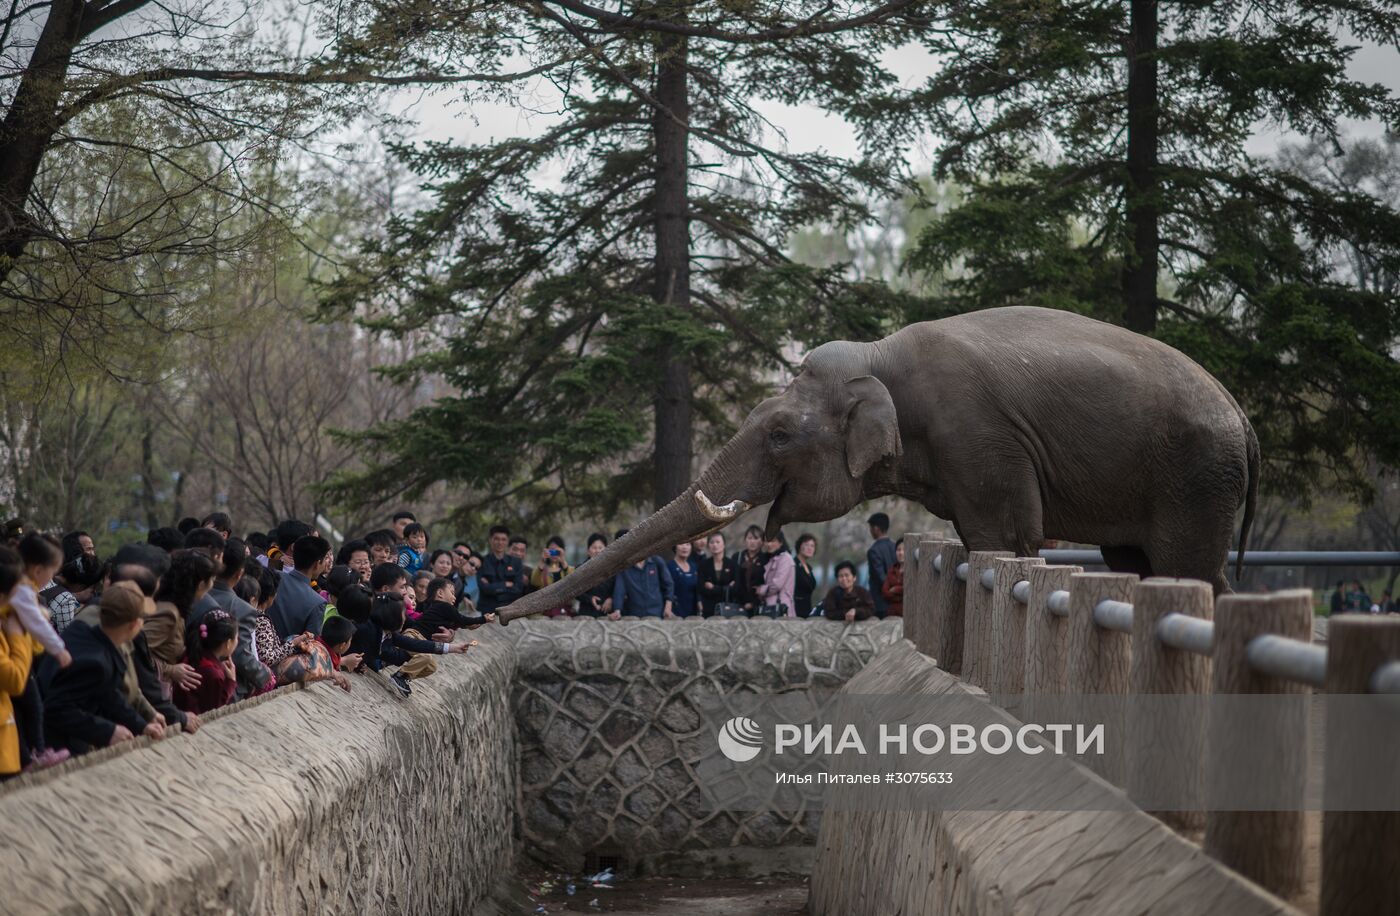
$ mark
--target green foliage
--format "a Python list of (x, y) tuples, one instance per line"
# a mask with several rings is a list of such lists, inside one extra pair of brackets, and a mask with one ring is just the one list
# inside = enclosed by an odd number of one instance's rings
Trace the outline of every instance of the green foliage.
[[(1262, 442), (1267, 490), (1304, 496), (1331, 485), (1364, 497), (1371, 489), (1365, 458), (1400, 465), (1400, 367), (1394, 357), (1400, 332), (1400, 205), (1394, 161), (1361, 144), (1344, 145), (1338, 129), (1344, 119), (1372, 119), (1392, 130), (1400, 126), (1400, 100), (1382, 86), (1355, 81), (1346, 70), (1356, 50), (1346, 35), (1394, 49), (1400, 42), (1400, 10), (1387, 3), (1158, 3), (1155, 198), (1161, 240), (1157, 336), (1183, 350), (1220, 378), (1247, 410)], [(1016, 1), (957, 5), (927, 48), (946, 64), (922, 90), (933, 127), (942, 138), (934, 173), (963, 184), (964, 203), (925, 229), (909, 260), (914, 269), (954, 271), (931, 309), (933, 315), (1016, 303), (1074, 310), (1112, 321), (1124, 321), (1123, 271), (1140, 256), (1126, 213), (1133, 192), (1127, 168), (1127, 3), (1062, 4)], [(1245, 142), (1263, 129), (1317, 138), (1307, 152), (1270, 162), (1248, 152)]]
[[(653, 401), (668, 360), (683, 357), (690, 365), (698, 444), (721, 440), (789, 365), (793, 348), (835, 338), (874, 339), (898, 326), (906, 301), (880, 284), (854, 280), (843, 265), (801, 263), (784, 252), (788, 238), (812, 223), (847, 228), (868, 220), (871, 197), (900, 193), (909, 179), (902, 163), (909, 123), (900, 117), (903, 94), (878, 57), (910, 34), (905, 24), (747, 44), (720, 35), (826, 13), (816, 4), (650, 5), (637, 14), (706, 26), (687, 42), (691, 301), (677, 305), (655, 301), (656, 121), (675, 116), (651, 95), (657, 74), (676, 44), (645, 27), (601, 28), (592, 38), (550, 7), (519, 13), (499, 40), (518, 43), (519, 55), (555, 57), (584, 43), (592, 58), (548, 73), (560, 93), (558, 117), (541, 133), (474, 145), (427, 144), (394, 150), (421, 180), (430, 202), (417, 212), (396, 214), (381, 237), (366, 241), (362, 262), (327, 288), (325, 315), (354, 315), (365, 327), (391, 335), (431, 334), (437, 346), (383, 372), (393, 380), (439, 382), (450, 391), (396, 423), (346, 434), (366, 451), (370, 468), (338, 479), (331, 490), (339, 500), (418, 492), (442, 480), (471, 494), (459, 509), (463, 520), (505, 502), (536, 518), (591, 510), (607, 514), (648, 500)], [(858, 124), (867, 153), (854, 160), (788, 149), (755, 107), (762, 102), (815, 103)]]

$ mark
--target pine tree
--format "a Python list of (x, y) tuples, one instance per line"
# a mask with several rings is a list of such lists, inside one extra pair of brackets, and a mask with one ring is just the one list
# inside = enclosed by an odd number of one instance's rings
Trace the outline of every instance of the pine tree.
[(1400, 43), (1400, 9), (1384, 2), (1101, 2), (1053, 4), (1014, 1), (952, 4), (928, 48), (946, 64), (923, 89), (940, 145), (935, 173), (964, 185), (964, 204), (926, 229), (910, 261), (916, 268), (957, 272), (931, 315), (1009, 304), (1034, 304), (1082, 311), (1170, 341), (1214, 372), (1241, 401), (1261, 437), (1267, 488), (1297, 495), (1333, 484), (1366, 494), (1365, 453), (1393, 466), (1400, 462), (1400, 369), (1392, 355), (1400, 332), (1400, 309), (1394, 291), (1364, 283), (1337, 255), (1346, 250), (1377, 275), (1393, 275), (1400, 262), (1400, 214), (1396, 203), (1359, 188), (1330, 187), (1306, 173), (1248, 152), (1247, 142), (1261, 130), (1319, 138), (1340, 153), (1346, 119), (1375, 119), (1392, 130), (1400, 125), (1400, 100), (1382, 86), (1358, 82), (1346, 73), (1360, 41), (1391, 48)]
[[(439, 335), (439, 349), (386, 372), (396, 381), (439, 378), (452, 392), (400, 421), (357, 436), (376, 461), (368, 472), (340, 480), (341, 497), (417, 490), (442, 479), (474, 492), (461, 511), (508, 502), (536, 516), (583, 508), (613, 511), (620, 503), (665, 503), (693, 479), (696, 446), (724, 436), (791, 362), (790, 344), (811, 345), (834, 338), (873, 339), (891, 331), (905, 304), (882, 284), (852, 281), (840, 267), (799, 265), (785, 253), (791, 234), (809, 225), (852, 226), (868, 218), (867, 201), (914, 186), (903, 156), (914, 121), (903, 115), (908, 98), (879, 57), (923, 28), (904, 0), (884, 4), (663, 2), (603, 9), (572, 0), (557, 0), (520, 13), (506, 33), (526, 52), (558, 59), (569, 49), (586, 51), (580, 62), (548, 71), (561, 93), (561, 116), (540, 134), (471, 145), (441, 143), (395, 149), (423, 182), (431, 202), (419, 212), (393, 216), (382, 239), (368, 242), (361, 267), (327, 290), (328, 313), (353, 312), (378, 333)], [(756, 107), (762, 101), (816, 105), (857, 125), (864, 153), (854, 159), (790, 149)]]

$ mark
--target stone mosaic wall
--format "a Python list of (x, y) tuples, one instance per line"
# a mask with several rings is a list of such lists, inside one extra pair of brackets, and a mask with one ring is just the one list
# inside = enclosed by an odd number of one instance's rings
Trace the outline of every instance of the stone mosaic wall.
[(702, 621), (529, 621), (506, 628), (520, 652), (513, 696), (519, 745), (521, 782), (520, 832), (527, 846), (561, 867), (575, 867), (585, 852), (613, 848), (626, 852), (632, 867), (644, 867), (648, 853), (809, 844), (816, 840), (817, 812), (741, 813), (709, 811), (698, 785), (697, 768), (719, 756), (713, 728), (702, 724), (697, 704), (819, 688), (838, 689), (880, 651), (901, 640), (901, 622), (896, 619), (848, 624), (823, 621), (717, 620)]
[(402, 700), (380, 676), (355, 677), (352, 693), (321, 683), (211, 721), (196, 735), (182, 736), (74, 767), (57, 778), (0, 793), (1, 914), (91, 913), (216, 914), (479, 914), (496, 881), (511, 872), (513, 861), (513, 811), (517, 795), (513, 721), (507, 701), (515, 654), (505, 637), (483, 633), (481, 646), (464, 656), (444, 657), (435, 676), (415, 683), (412, 697)]

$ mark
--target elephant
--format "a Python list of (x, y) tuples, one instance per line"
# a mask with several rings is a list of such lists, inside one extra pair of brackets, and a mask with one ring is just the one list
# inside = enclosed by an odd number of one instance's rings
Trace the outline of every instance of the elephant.
[(1238, 543), (1242, 560), (1259, 492), (1260, 448), (1253, 428), (1231, 394), (1201, 366), (1163, 342), (1071, 312), (1015, 305), (913, 324), (875, 342), (828, 341), (809, 352), (785, 391), (760, 403), (692, 485), (573, 574), (508, 606), (498, 617), (503, 621), (559, 606), (643, 556), (724, 527), (752, 507), (770, 503), (765, 530), (770, 538), (785, 524), (836, 519), (867, 499), (895, 494), (916, 501), (938, 517), (951, 521), (969, 550), (1010, 550), (1033, 557), (1046, 539), (1101, 545), (1106, 564), (1114, 571), (1205, 580), (1219, 593), (1229, 590), (1225, 564), (1237, 509), (1245, 505)]

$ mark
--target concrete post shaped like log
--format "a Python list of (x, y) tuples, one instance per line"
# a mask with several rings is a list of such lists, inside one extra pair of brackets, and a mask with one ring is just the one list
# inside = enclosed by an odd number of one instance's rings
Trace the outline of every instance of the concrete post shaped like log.
[(991, 690), (992, 654), (996, 649), (992, 636), (992, 592), (982, 586), (982, 572), (991, 569), (994, 559), (1015, 557), (1012, 551), (973, 551), (968, 556), (969, 569), (966, 583), (962, 679), (985, 690)]

